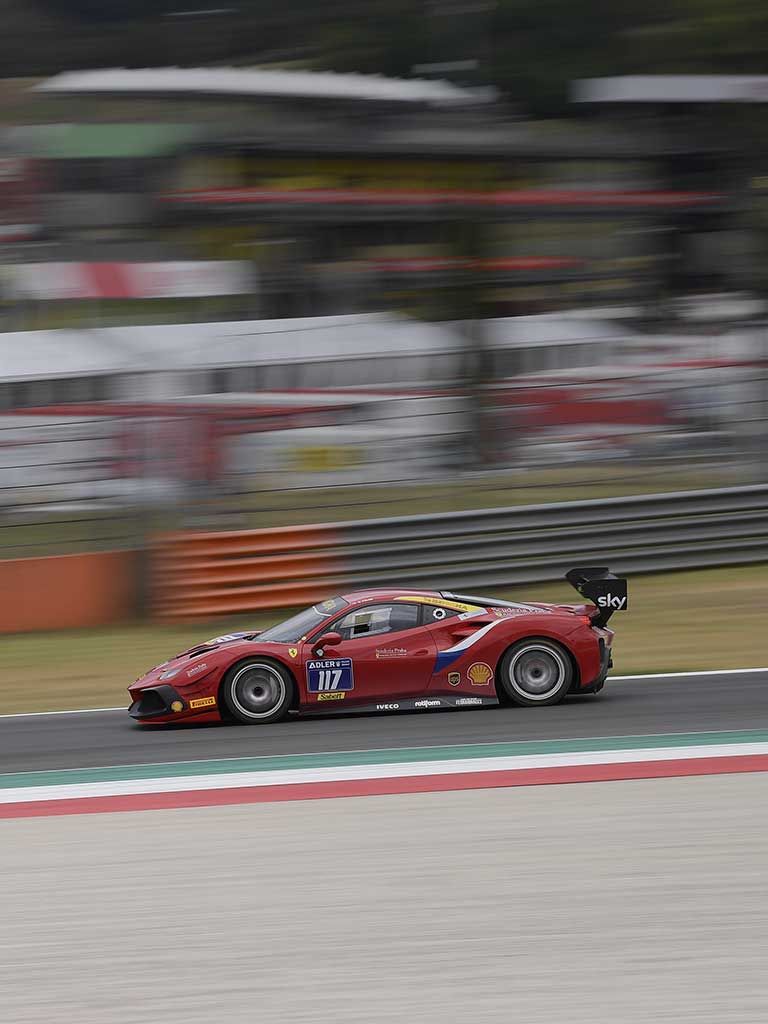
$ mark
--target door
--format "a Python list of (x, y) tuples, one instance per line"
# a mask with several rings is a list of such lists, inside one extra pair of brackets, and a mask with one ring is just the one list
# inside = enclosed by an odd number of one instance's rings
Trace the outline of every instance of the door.
[[(324, 648), (322, 657), (307, 661), (307, 678), (310, 702), (332, 699), (358, 704), (396, 702), (398, 698), (418, 696), (427, 691), (436, 656), (436, 645), (427, 628), (420, 624), (421, 614), (419, 605), (403, 602), (373, 604), (352, 610), (328, 625), (325, 632), (338, 632), (342, 638), (338, 645)], [(346, 696), (329, 698), (323, 694), (344, 691)]]

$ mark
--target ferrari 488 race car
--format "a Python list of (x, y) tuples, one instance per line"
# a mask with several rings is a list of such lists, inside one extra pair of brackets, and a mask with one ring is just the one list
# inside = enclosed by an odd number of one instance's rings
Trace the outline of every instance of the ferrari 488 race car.
[(326, 712), (381, 712), (441, 708), (470, 708), (509, 702), (527, 706), (556, 704), (570, 692), (595, 693), (603, 687), (611, 662), (612, 631), (605, 626), (612, 613), (627, 608), (627, 584), (604, 568), (573, 568), (565, 577), (591, 604), (524, 604), (444, 592), (391, 589), (364, 590), (326, 600), (262, 632), (249, 631), (220, 635), (177, 656), (148, 672), (129, 687), (131, 717), (145, 725), (191, 720), (199, 722), (230, 721), (253, 724), (276, 722), (294, 711), (301, 715)]

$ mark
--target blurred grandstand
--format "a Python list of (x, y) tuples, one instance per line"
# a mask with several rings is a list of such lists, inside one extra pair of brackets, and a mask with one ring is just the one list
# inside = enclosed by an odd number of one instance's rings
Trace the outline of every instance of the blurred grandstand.
[[(514, 117), (493, 92), (442, 82), (308, 72), (165, 68), (64, 73), (28, 89), (25, 121), (6, 130), (0, 182), (2, 224), (0, 450), (5, 556), (143, 544), (156, 529), (271, 525), (760, 481), (765, 478), (766, 349), (758, 231), (745, 216), (761, 195), (753, 168), (734, 159), (737, 141), (709, 138), (702, 117), (648, 116), (647, 95), (620, 84), (576, 93), (602, 113), (590, 122), (536, 124)], [(616, 98), (634, 126), (629, 133), (607, 111)]]

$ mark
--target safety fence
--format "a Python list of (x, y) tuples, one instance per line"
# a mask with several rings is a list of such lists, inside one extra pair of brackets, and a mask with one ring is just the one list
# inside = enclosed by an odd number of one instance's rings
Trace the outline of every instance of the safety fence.
[(606, 564), (625, 574), (768, 561), (768, 485), (750, 486), (359, 521), (313, 526), (210, 533), (176, 533), (159, 538), (152, 546), (153, 614), (168, 620), (189, 620), (311, 603), (336, 591), (388, 585), (455, 590), (484, 587), (500, 587), (558, 579), (569, 568), (580, 563)]

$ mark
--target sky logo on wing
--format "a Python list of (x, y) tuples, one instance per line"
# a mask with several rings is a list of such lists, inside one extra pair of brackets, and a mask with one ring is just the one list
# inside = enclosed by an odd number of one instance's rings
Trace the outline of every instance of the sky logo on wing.
[(436, 674), (448, 667), (461, 657), (480, 640), (492, 629), (500, 624), (502, 620), (496, 620), (481, 627), (477, 631), (446, 650), (438, 652), (433, 674)]

